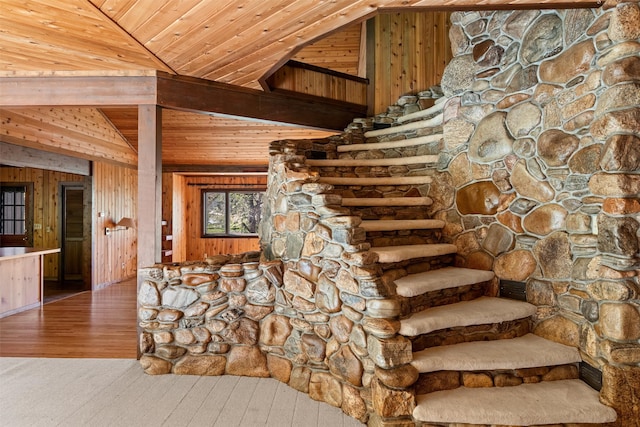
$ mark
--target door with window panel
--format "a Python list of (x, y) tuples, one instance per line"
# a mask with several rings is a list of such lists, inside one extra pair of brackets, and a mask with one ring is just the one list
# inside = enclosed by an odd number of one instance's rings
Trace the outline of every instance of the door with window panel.
[(0, 247), (18, 246), (33, 247), (33, 216), (32, 207), (33, 183), (2, 183), (0, 186)]

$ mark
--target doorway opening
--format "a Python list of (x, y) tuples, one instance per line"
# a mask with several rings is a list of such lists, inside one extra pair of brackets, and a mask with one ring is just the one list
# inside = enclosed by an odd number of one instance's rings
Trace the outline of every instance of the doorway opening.
[(84, 185), (80, 183), (60, 183), (60, 238), (59, 242), (61, 251), (60, 253), (58, 279), (45, 281), (44, 294), (45, 302), (49, 302), (70, 296), (80, 292), (91, 290), (90, 280), (86, 280), (86, 269), (85, 264), (87, 247), (91, 249), (86, 240), (90, 234), (87, 230), (90, 226), (87, 205), (85, 201), (86, 190)]

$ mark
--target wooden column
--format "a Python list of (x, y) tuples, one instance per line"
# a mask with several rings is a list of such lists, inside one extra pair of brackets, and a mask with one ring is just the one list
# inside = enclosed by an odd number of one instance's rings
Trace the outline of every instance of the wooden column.
[(162, 203), (162, 108), (155, 105), (138, 105), (138, 210), (137, 231), (138, 235), (137, 248), (137, 268), (152, 266), (154, 263), (161, 262), (161, 237)]

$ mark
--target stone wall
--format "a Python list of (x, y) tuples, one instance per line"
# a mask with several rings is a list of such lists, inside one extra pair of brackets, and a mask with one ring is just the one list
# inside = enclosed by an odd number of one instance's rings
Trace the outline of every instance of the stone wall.
[[(443, 157), (447, 159), (446, 171), (455, 185), (455, 203), (434, 215), (458, 224), (448, 230), (469, 266), (491, 265), (499, 278), (527, 283), (528, 301), (539, 306), (535, 334), (580, 348), (584, 360), (604, 371), (603, 399), (627, 415), (620, 425), (637, 425), (640, 376), (639, 244), (640, 234), (640, 8), (637, 2), (610, 2), (601, 9), (453, 13), (450, 38), (455, 56), (441, 81), (445, 95), (451, 98), (445, 108)], [(617, 388), (627, 388), (635, 383), (635, 392), (624, 398)]]

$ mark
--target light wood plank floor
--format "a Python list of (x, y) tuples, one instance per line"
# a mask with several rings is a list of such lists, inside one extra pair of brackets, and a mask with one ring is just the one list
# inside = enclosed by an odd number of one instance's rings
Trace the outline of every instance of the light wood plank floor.
[(116, 425), (147, 426), (237, 426), (356, 427), (362, 424), (326, 403), (317, 402), (277, 380), (230, 376), (208, 377), (169, 375), (155, 376), (145, 375), (135, 357), (137, 344), (136, 321), (136, 280), (130, 280), (93, 292), (87, 292), (46, 304), (42, 307), (0, 319), (0, 425), (23, 426), (30, 425), (53, 426), (111, 426)]
[(30, 310), (0, 319), (0, 356), (95, 358), (137, 358), (136, 307), (136, 280), (132, 279), (92, 292), (85, 292), (60, 300), (46, 304), (41, 308)]

